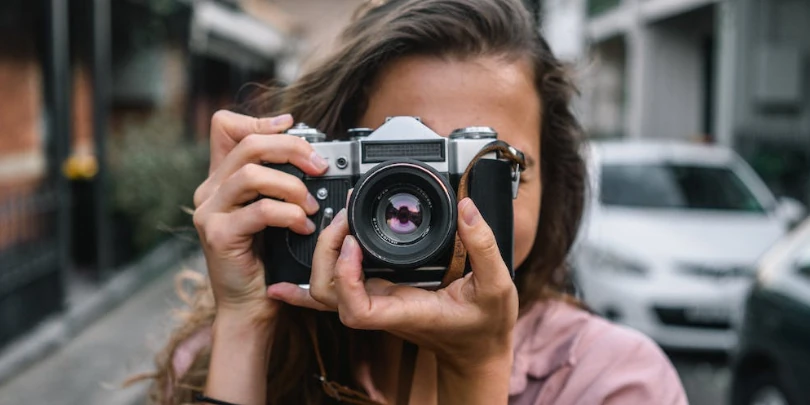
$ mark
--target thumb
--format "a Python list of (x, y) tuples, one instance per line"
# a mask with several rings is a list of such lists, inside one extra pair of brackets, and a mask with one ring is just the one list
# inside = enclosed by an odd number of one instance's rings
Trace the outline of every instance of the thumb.
[(512, 283), (510, 276), (502, 257), (494, 235), (491, 229), (484, 220), (476, 206), (470, 198), (464, 198), (458, 205), (459, 216), (458, 227), (458, 232), (462, 242), (466, 248), (472, 269), (473, 277), (484, 285), (500, 286), (504, 283)]

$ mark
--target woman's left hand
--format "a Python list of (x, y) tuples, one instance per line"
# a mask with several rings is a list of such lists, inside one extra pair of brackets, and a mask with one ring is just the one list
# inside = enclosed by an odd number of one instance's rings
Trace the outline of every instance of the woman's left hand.
[(356, 329), (384, 330), (434, 352), (441, 367), (445, 367), (454, 375), (466, 378), (475, 375), (509, 375), (512, 357), (512, 331), (518, 316), (518, 293), (501, 256), (493, 233), (481, 216), (473, 201), (467, 198), (459, 202), (458, 234), (467, 250), (472, 269), (470, 273), (445, 288), (435, 291), (399, 285), (380, 279), (365, 280), (362, 268), (362, 251), (355, 238), (350, 235), (344, 209), (319, 236), (314, 256), (309, 291), (288, 283), (276, 284), (268, 287), (268, 296), (294, 305), (323, 310), (336, 310), (345, 326)]

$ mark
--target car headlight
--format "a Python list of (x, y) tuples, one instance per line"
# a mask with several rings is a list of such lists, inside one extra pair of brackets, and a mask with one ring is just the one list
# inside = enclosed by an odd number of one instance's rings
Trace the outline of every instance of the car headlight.
[(648, 267), (639, 262), (615, 253), (599, 249), (588, 249), (584, 255), (587, 262), (594, 272), (599, 272), (619, 274), (635, 276), (645, 276), (648, 272)]

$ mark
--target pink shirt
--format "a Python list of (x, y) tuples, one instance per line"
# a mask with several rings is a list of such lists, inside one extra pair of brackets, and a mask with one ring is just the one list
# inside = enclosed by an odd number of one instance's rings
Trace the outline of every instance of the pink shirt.
[(510, 383), (510, 405), (646, 404), (667, 405), (688, 403), (682, 385), (674, 368), (660, 348), (646, 336), (633, 330), (613, 324), (599, 317), (561, 301), (550, 301), (536, 304), (518, 320), (515, 331), (515, 356)]
[[(509, 405), (576, 405), (619, 404), (623, 405), (644, 404), (666, 405), (687, 404), (687, 400), (678, 376), (669, 360), (655, 343), (640, 333), (614, 324), (561, 301), (549, 301), (536, 304), (518, 320), (515, 330), (515, 356), (510, 383)], [(210, 328), (205, 327), (180, 345), (172, 360), (176, 375), (181, 376), (187, 371), (198, 351), (211, 343)]]

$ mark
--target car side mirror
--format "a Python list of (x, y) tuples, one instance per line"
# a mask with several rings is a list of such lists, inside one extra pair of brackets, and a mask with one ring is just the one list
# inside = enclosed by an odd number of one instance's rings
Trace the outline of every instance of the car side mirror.
[(795, 199), (788, 197), (780, 197), (775, 209), (775, 215), (791, 227), (791, 228), (800, 222), (806, 214), (806, 208), (802, 203)]

